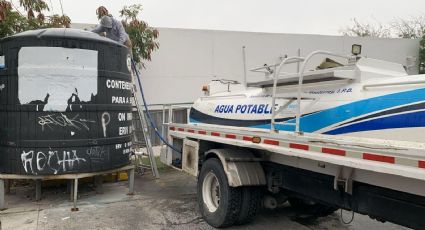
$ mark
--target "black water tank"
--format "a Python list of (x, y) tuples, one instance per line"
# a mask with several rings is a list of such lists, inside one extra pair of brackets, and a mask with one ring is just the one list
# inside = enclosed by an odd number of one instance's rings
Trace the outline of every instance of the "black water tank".
[(131, 78), (127, 47), (90, 32), (71, 29), (45, 29), (25, 32), (0, 40), (0, 56), (4, 56), (4, 65), (0, 64), (0, 173), (45, 175), (101, 171), (119, 167), (128, 164), (131, 144)]

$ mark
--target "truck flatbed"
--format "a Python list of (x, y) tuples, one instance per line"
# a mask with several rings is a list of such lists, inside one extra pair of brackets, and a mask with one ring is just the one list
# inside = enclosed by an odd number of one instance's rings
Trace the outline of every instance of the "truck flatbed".
[[(261, 129), (241, 128), (237, 128), (225, 126), (220, 126), (188, 124), (180, 124), (174, 123), (169, 125), (169, 135), (178, 138), (203, 140), (235, 146), (264, 150), (276, 154), (292, 158), (305, 159), (360, 170), (369, 173), (357, 174), (353, 179), (379, 186), (383, 186), (419, 195), (425, 195), (425, 186), (421, 187), (416, 185), (407, 187), (399, 185), (399, 180), (383, 181), (378, 182), (373, 178), (369, 177), (377, 172), (376, 177), (389, 176), (396, 176), (417, 182), (419, 180), (425, 185), (425, 144), (414, 142), (393, 141), (377, 139), (315, 134), (297, 134), (293, 132), (280, 131), (279, 133), (272, 133)], [(253, 143), (254, 136), (262, 141), (259, 143)], [(333, 174), (336, 172), (328, 172)]]

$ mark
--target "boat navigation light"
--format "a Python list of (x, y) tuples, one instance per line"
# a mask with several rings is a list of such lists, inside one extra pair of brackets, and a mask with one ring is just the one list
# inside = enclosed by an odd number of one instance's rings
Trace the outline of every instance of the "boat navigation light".
[(203, 85), (202, 90), (206, 96), (207, 95), (209, 94), (209, 89), (208, 85)]
[(358, 44), (353, 44), (352, 47), (351, 53), (356, 56), (360, 55), (361, 54), (362, 46)]

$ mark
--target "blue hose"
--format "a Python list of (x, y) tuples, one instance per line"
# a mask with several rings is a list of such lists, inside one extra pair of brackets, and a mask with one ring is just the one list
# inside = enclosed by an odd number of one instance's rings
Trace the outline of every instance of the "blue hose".
[(179, 153), (181, 153), (181, 151), (177, 149), (167, 141), (165, 139), (159, 132), (150, 114), (145, 98), (142, 86), (139, 73), (136, 67), (136, 65), (133, 59), (131, 61), (133, 69), (137, 77), (137, 81), (140, 89), (140, 93), (142, 97), (143, 102), (145, 109), (147, 117), (157, 136), (159, 137), (162, 142), (175, 151)]

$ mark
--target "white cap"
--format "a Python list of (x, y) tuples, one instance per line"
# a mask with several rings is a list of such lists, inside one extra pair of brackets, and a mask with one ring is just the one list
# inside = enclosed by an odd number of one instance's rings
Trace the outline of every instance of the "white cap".
[(102, 27), (111, 28), (112, 28), (112, 18), (109, 16), (103, 16), (101, 19), (100, 24)]

